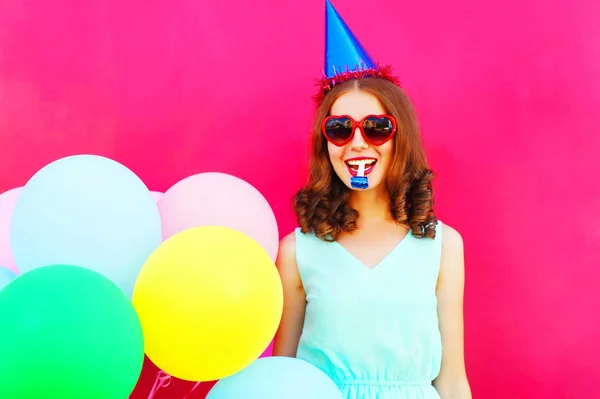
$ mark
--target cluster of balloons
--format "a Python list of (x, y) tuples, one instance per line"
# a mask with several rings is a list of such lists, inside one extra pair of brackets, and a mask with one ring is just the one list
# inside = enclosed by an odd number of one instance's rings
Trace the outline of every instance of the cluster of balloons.
[(273, 211), (261, 193), (242, 179), (222, 173), (202, 173), (182, 179), (164, 193), (151, 192), (137, 175), (117, 161), (94, 155), (76, 155), (55, 161), (38, 171), (23, 187), (0, 194), (0, 265), (0, 333), (0, 397), (17, 399), (44, 397), (106, 399), (127, 398), (139, 379), (145, 354), (164, 372), (181, 379), (198, 382), (218, 380), (208, 398), (342, 398), (331, 380), (316, 368), (301, 360), (275, 357), (259, 358), (273, 338), (283, 312), (282, 284), (275, 266), (279, 234)]

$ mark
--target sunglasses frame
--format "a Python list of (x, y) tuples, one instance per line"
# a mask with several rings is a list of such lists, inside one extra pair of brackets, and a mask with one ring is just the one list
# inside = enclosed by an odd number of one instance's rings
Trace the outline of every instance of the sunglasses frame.
[[(357, 128), (359, 129), (365, 141), (374, 146), (381, 146), (387, 142), (396, 134), (397, 128), (397, 122), (393, 116), (386, 114), (381, 114), (379, 115), (371, 114), (366, 116), (359, 121), (355, 121), (350, 115), (330, 115), (324, 119), (321, 125), (321, 132), (330, 143), (336, 146), (341, 147), (351, 142), (355, 134)], [(370, 118), (381, 118), (383, 117), (388, 118), (392, 123), (392, 131), (387, 139), (380, 143), (375, 143), (367, 137), (364, 131), (364, 122)], [(334, 142), (328, 135), (326, 132), (326, 125), (329, 120), (334, 119), (340, 119), (342, 118), (346, 118), (350, 120), (352, 124), (352, 132), (347, 140), (341, 143)]]

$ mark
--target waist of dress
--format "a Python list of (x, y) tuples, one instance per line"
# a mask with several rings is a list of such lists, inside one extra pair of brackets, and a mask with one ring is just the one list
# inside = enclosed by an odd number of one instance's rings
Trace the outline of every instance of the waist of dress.
[(421, 387), (432, 386), (432, 382), (425, 380), (380, 380), (358, 379), (340, 379), (332, 378), (333, 382), (338, 386), (343, 385), (375, 386), (382, 387)]

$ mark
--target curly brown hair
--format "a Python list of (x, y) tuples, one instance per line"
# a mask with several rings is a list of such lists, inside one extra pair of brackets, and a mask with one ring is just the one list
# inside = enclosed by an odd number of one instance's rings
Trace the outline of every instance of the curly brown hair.
[(358, 212), (350, 206), (351, 191), (339, 178), (334, 171), (329, 158), (326, 140), (321, 131), (322, 121), (327, 117), (334, 102), (345, 92), (356, 89), (373, 94), (379, 98), (385, 110), (396, 119), (398, 127), (394, 140), (394, 153), (391, 165), (386, 177), (386, 185), (390, 200), (390, 209), (392, 216), (397, 223), (409, 227), (416, 238), (435, 238), (437, 221), (433, 208), (434, 202), (432, 182), (434, 176), (427, 163), (416, 116), (411, 103), (404, 91), (398, 86), (384, 79), (370, 78), (361, 78), (345, 82), (333, 88), (323, 99), (317, 109), (312, 132), (311, 154), (309, 164), (310, 171), (307, 184), (294, 196), (294, 208), (300, 228), (304, 233), (312, 232), (321, 239), (328, 241), (334, 241), (340, 233), (354, 231), (357, 227)]

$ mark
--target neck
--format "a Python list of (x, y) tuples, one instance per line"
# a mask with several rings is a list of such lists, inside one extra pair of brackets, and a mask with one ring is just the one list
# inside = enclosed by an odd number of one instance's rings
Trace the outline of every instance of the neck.
[(391, 220), (390, 203), (388, 195), (385, 190), (367, 190), (365, 191), (353, 191), (350, 200), (351, 207), (359, 212), (359, 225), (371, 221)]

